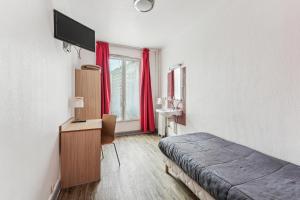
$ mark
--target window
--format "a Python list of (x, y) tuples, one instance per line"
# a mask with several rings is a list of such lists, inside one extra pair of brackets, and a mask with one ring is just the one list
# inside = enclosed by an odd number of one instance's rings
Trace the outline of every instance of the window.
[(139, 88), (139, 84), (140, 77), (139, 79), (140, 69), (140, 60), (136, 59), (118, 56), (110, 56), (110, 69), (111, 91), (111, 106), (110, 104), (112, 114), (117, 115), (117, 120), (138, 120), (140, 117)]

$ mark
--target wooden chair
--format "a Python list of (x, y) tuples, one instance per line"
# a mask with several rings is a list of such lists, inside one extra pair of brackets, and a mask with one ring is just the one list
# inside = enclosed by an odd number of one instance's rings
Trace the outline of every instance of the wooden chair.
[[(109, 144), (113, 144), (115, 150), (119, 165), (120, 167), (120, 162), (118, 154), (115, 143), (114, 144), (115, 136), (115, 131), (116, 121), (116, 117), (117, 116), (113, 115), (104, 114), (102, 118), (102, 128), (101, 143), (102, 145)], [(104, 155), (102, 150), (102, 156), (104, 159)]]

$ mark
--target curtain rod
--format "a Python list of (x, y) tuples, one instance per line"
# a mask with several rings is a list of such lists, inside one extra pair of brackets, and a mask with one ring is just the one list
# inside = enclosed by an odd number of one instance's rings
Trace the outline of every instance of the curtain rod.
[[(143, 50), (144, 48), (133, 46), (118, 44), (114, 43), (110, 43), (108, 44), (114, 47), (117, 47), (126, 48), (138, 50)], [(147, 48), (151, 51), (157, 51), (160, 49), (156, 48)]]

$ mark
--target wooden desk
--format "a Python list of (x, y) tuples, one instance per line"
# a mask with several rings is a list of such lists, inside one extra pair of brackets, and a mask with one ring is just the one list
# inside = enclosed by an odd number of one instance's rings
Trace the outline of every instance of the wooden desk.
[(88, 120), (82, 123), (71, 123), (72, 119), (67, 122), (59, 127), (60, 133), (60, 153), (61, 175), (61, 180), (62, 188), (66, 188), (74, 186), (88, 183), (98, 181), (100, 180), (101, 172), (100, 174), (101, 166), (101, 162), (100, 158), (101, 154), (101, 135), (102, 119)]

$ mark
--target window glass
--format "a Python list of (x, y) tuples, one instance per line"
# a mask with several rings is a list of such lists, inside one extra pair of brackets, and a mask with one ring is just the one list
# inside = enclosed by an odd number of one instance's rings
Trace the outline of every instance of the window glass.
[(126, 77), (126, 92), (125, 90), (126, 95), (125, 114), (125, 119), (127, 120), (138, 119), (139, 117), (140, 106), (139, 101), (139, 62), (138, 62), (134, 60), (130, 61), (126, 61)]
[(140, 115), (139, 96), (140, 67), (140, 63), (139, 59), (134, 59), (123, 57), (115, 56), (117, 57), (111, 56), (110, 61), (111, 90), (111, 113), (118, 116), (117, 117), (118, 120), (138, 120)]
[(121, 106), (122, 101), (121, 96), (122, 98), (122, 60), (115, 58), (111, 58), (110, 61), (110, 71), (111, 91), (111, 100), (110, 109), (112, 114), (117, 115), (117, 119), (120, 120), (122, 120), (122, 104)]

